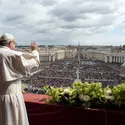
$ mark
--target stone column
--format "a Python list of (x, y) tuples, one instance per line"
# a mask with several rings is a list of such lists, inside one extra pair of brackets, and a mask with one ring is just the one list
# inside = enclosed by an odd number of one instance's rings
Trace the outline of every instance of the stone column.
[(107, 56), (105, 56), (105, 63), (107, 63)]
[(112, 63), (112, 56), (109, 56), (109, 62)]
[(117, 63), (119, 63), (119, 56), (117, 56)]
[(51, 61), (51, 55), (49, 55), (49, 61)]
[(53, 61), (55, 61), (55, 55), (53, 55)]

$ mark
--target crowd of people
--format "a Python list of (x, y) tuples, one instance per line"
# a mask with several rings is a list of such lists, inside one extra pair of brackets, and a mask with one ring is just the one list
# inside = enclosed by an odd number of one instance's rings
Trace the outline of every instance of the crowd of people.
[[(103, 86), (104, 87), (108, 85), (111, 87), (125, 81), (125, 77), (124, 76), (120, 76), (120, 72), (121, 66), (117, 64), (111, 64), (105, 63), (101, 61), (93, 60), (81, 60), (78, 66), (78, 60), (61, 60), (52, 63), (48, 66), (44, 68), (40, 71), (34, 75), (30, 77), (26, 77), (23, 79), (23, 83), (24, 83), (28, 86), (24, 89), (27, 90), (29, 92), (37, 91), (39, 94), (39, 92), (41, 93), (43, 92), (38, 89), (44, 87), (45, 85), (57, 87), (67, 87), (72, 85), (79, 75), (81, 82), (90, 82), (88, 83), (95, 82), (101, 82)], [(79, 67), (79, 74), (77, 71)]]

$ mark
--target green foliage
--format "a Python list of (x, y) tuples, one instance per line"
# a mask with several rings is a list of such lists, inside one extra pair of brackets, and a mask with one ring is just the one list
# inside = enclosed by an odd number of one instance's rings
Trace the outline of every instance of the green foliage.
[(119, 105), (117, 106), (125, 105), (125, 83), (120, 84), (115, 86), (114, 87), (112, 90), (112, 96), (114, 96), (115, 100), (114, 99), (114, 104)]
[(22, 93), (26, 92), (24, 90), (24, 84), (22, 82), (21, 87)]
[(24, 88), (24, 84), (22, 82), (21, 87), (23, 90)]
[(105, 108), (110, 107), (110, 108), (115, 105), (115, 106), (119, 107), (125, 105), (125, 83), (120, 84), (113, 87), (112, 90), (108, 85), (106, 88), (102, 88), (102, 83), (90, 83), (90, 84), (86, 82), (85, 83), (77, 82), (75, 83), (73, 83), (71, 87), (65, 88), (56, 88), (49, 86), (45, 86), (43, 89), (46, 93), (47, 94), (52, 97), (47, 101), (50, 103), (54, 103), (66, 105), (71, 106), (81, 106), (86, 107)]

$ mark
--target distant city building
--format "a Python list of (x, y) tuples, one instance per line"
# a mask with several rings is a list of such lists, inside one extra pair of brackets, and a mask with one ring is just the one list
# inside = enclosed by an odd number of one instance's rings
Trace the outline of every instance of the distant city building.
[[(124, 44), (122, 48), (122, 46), (118, 47), (106, 46), (79, 46), (80, 49), (79, 50), (80, 58), (83, 59), (91, 59), (103, 61), (107, 63), (125, 63), (125, 53), (124, 48), (125, 50), (125, 46)], [(42, 62), (46, 61), (50, 62), (58, 60), (69, 59), (73, 59), (78, 57), (78, 46), (47, 46), (41, 46), (39, 49), (40, 57), (40, 61)], [(31, 52), (30, 47), (21, 47), (21, 48), (17, 50), (20, 51), (20, 50), (24, 52)]]
[(116, 51), (114, 52), (107, 50), (109, 51), (106, 51), (102, 50), (104, 51), (94, 50), (90, 50), (84, 51), (83, 49), (82, 54), (83, 52), (83, 58), (86, 59), (94, 59), (103, 61), (107, 63), (125, 63), (125, 53), (123, 52)]
[(39, 50), (41, 51), (38, 53), (40, 53), (39, 57), (40, 55), (40, 59), (41, 63), (43, 61), (53, 61), (67, 59), (71, 59), (75, 58), (76, 53), (76, 49), (66, 49), (62, 48), (64, 49), (56, 48), (56, 47), (52, 49), (46, 48), (47, 49), (43, 48)]

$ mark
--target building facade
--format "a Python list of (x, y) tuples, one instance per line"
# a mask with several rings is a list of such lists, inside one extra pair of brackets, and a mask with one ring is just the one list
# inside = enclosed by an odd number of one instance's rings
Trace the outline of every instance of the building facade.
[(106, 53), (105, 56), (105, 62), (108, 63), (125, 63), (125, 54), (123, 53)]
[(106, 62), (107, 63), (122, 63), (120, 64), (125, 63), (125, 53), (121, 52), (114, 52), (116, 53), (112, 52), (102, 51), (92, 50), (88, 50), (86, 51), (82, 51), (83, 57), (85, 59), (94, 59)]
[(46, 61), (53, 61), (67, 59), (71, 59), (75, 58), (76, 52), (76, 50), (74, 49), (72, 50), (48, 50), (40, 51), (39, 56), (40, 56), (40, 60), (41, 62)]

